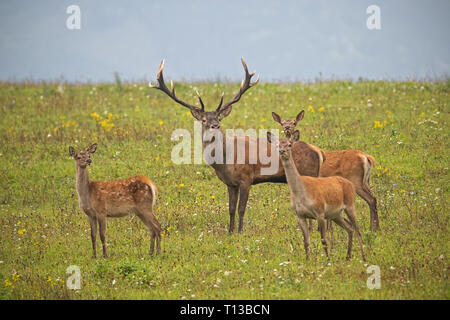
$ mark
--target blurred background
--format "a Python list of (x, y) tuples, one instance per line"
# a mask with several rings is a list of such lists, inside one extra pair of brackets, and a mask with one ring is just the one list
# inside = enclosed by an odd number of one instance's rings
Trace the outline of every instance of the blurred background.
[[(261, 81), (312, 81), (316, 79), (379, 79), (394, 80), (417, 79), (431, 80), (447, 77), (450, 73), (450, 44), (449, 40), (450, 22), (450, 1), (442, 0), (425, 1), (409, 0), (386, 1), (382, 0), (363, 0), (319, 1), (315, 0), (275, 1), (209, 1), (205, 0), (185, 1), (122, 1), (112, 0), (84, 1), (80, 0), (64, 1), (59, 0), (29, 1), (20, 0), (0, 2), (0, 80), (19, 81), (26, 79), (41, 80), (93, 81), (113, 81), (116, 71), (122, 80), (135, 81), (154, 78), (161, 59), (166, 58), (165, 72), (168, 78), (178, 80), (238, 81), (243, 73), (239, 58), (243, 55), (251, 69), (261, 73)], [(369, 16), (365, 11), (373, 3), (381, 8), (381, 30), (368, 30), (366, 23)], [(81, 30), (69, 30), (65, 22), (71, 15), (65, 12), (69, 5), (78, 5), (81, 11)]]

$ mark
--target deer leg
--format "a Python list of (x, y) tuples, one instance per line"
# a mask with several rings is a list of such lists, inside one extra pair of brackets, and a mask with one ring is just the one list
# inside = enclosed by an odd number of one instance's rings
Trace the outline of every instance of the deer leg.
[(350, 224), (346, 221), (345, 220), (342, 215), (339, 215), (339, 217), (334, 219), (333, 221), (338, 225), (348, 232), (348, 247), (346, 259), (350, 261), (352, 248), (353, 238), (353, 229)]
[(298, 217), (299, 221), (300, 228), (303, 234), (304, 248), (305, 248), (306, 258), (308, 261), (309, 257), (309, 234), (307, 222), (305, 217)]
[(319, 216), (317, 220), (318, 222), (319, 229), (321, 236), (321, 241), (328, 260), (329, 258), (328, 251), (328, 247), (326, 239), (326, 223), (324, 218), (320, 217)]
[(103, 252), (103, 256), (105, 259), (108, 255), (107, 254), (106, 242), (105, 240), (106, 226), (106, 216), (100, 216), (102, 217), (98, 217), (98, 220), (100, 237), (102, 244)]
[(366, 190), (368, 189), (363, 187), (358, 187), (354, 189), (356, 189), (356, 193), (368, 204), (370, 211), (370, 230), (373, 231), (380, 230), (378, 218), (377, 207), (377, 201), (376, 199), (373, 195), (370, 190)]
[(243, 226), (243, 220), (247, 203), (249, 195), (250, 187), (250, 186), (245, 185), (241, 185), (239, 189), (239, 203), (238, 210), (239, 218), (239, 222), (238, 233), (242, 232)]
[(94, 217), (89, 216), (89, 219), (91, 231), (91, 238), (93, 253), (93, 258), (96, 258), (96, 244), (97, 226), (97, 219), (94, 215)]
[(228, 186), (229, 202), (229, 213), (230, 217), (229, 234), (233, 233), (235, 225), (235, 215), (237, 204), (239, 188), (237, 187), (232, 186)]
[(366, 192), (371, 198), (370, 210), (371, 222), (371, 227), (373, 223), (373, 230), (378, 231), (380, 230), (378, 215), (377, 204), (377, 200), (376, 198), (371, 191), (369, 186), (363, 186)]
[(155, 244), (156, 239), (157, 254), (161, 253), (160, 252), (161, 230), (161, 225), (154, 216), (151, 209), (142, 207), (140, 207), (138, 212), (138, 216), (148, 229), (150, 234), (150, 250), (149, 254), (153, 256)]
[(307, 222), (308, 222), (309, 232), (311, 232), (312, 234), (313, 230), (313, 219), (308, 219)]
[(357, 224), (355, 210), (354, 206), (352, 206), (345, 209), (345, 210), (349, 219), (351, 223), (352, 227), (355, 231), (360, 245), (362, 257), (363, 261), (366, 261), (366, 258), (364, 253), (362, 239), (361, 234), (359, 228)]

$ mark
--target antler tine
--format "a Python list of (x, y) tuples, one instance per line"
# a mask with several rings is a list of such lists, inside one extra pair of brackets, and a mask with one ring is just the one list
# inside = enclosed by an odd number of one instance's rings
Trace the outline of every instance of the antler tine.
[[(175, 94), (175, 90), (174, 85), (172, 80), (171, 83), (171, 89), (169, 89), (166, 85), (164, 81), (163, 72), (165, 62), (164, 58), (160, 64), (157, 75), (157, 83), (153, 84), (152, 82), (149, 82), (149, 87), (161, 90), (162, 91), (176, 102), (187, 108), (200, 110), (201, 109), (197, 107), (189, 104), (177, 98)], [(202, 109), (203, 108), (203, 104), (201, 101), (202, 105)]]
[(245, 78), (242, 80), (239, 92), (228, 102), (221, 108), (223, 109), (239, 101), (242, 95), (250, 88), (259, 83), (259, 73), (257, 79), (253, 82), (251, 82), (252, 77), (254, 76), (256, 72), (251, 73), (251, 75), (248, 71), (248, 68), (246, 63), (243, 57), (241, 57), (241, 61), (245, 72)]
[(221, 99), (219, 105), (216, 110), (217, 111), (219, 111), (221, 109), (223, 102), (224, 96), (224, 92), (222, 92)]
[(196, 89), (196, 93), (198, 98), (201, 105), (201, 108), (203, 112), (205, 108), (204, 105), (204, 104), (198, 91)]

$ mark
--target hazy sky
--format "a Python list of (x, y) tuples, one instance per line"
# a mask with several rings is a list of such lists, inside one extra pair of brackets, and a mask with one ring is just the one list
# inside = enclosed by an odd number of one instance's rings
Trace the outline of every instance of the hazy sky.
[[(382, 0), (326, 0), (260, 1), (235, 0), (159, 1), (76, 0), (6, 1), (0, 2), (0, 80), (42, 79), (53, 80), (62, 77), (71, 81), (112, 81), (114, 72), (118, 71), (122, 79), (133, 80), (154, 79), (161, 58), (166, 58), (165, 77), (173, 79), (213, 80), (218, 79), (240, 80), (243, 74), (240, 57), (244, 56), (251, 70), (257, 70), (264, 81), (283, 80), (312, 80), (321, 73), (323, 78), (363, 78), (376, 79), (433, 78), (450, 74), (450, 1)], [(72, 3), (81, 8), (81, 30), (70, 30), (65, 26), (68, 15), (65, 10)], [(370, 30), (366, 27), (367, 7), (374, 4), (381, 8), (381, 30)]]

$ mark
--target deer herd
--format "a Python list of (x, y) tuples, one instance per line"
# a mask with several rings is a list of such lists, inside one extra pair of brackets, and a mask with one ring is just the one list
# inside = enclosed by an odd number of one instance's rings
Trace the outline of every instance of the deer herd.
[[(272, 112), (273, 119), (281, 125), (286, 138), (278, 138), (267, 131), (267, 137), (248, 137), (233, 136), (232, 144), (224, 142), (223, 149), (224, 157), (231, 152), (236, 161), (238, 144), (245, 145), (245, 162), (209, 163), (215, 171), (218, 178), (227, 186), (229, 198), (228, 205), (230, 218), (229, 233), (234, 233), (236, 208), (239, 216), (238, 231), (242, 233), (244, 216), (251, 186), (260, 183), (287, 183), (290, 191), (291, 207), (298, 219), (300, 228), (303, 234), (306, 257), (309, 258), (309, 235), (312, 230), (312, 220), (317, 220), (322, 243), (327, 258), (328, 250), (326, 231), (332, 228), (332, 221), (347, 231), (348, 235), (347, 259), (350, 259), (354, 232), (360, 244), (363, 261), (365, 258), (361, 234), (356, 220), (355, 201), (356, 194), (366, 201), (370, 210), (370, 231), (380, 230), (377, 211), (377, 201), (369, 186), (371, 171), (376, 163), (373, 157), (359, 150), (324, 151), (318, 147), (299, 140), (300, 132), (296, 127), (305, 115), (302, 110), (295, 119), (282, 120), (278, 113)], [(160, 252), (161, 226), (154, 214), (153, 208), (157, 198), (157, 187), (149, 178), (140, 175), (121, 180), (98, 182), (89, 179), (87, 166), (91, 164), (91, 156), (96, 150), (98, 144), (93, 144), (86, 151), (76, 152), (73, 147), (69, 147), (70, 154), (76, 162), (76, 186), (80, 208), (88, 217), (90, 224), (93, 256), (96, 256), (97, 222), (103, 249), (103, 256), (107, 257), (105, 238), (107, 217), (121, 217), (131, 214), (136, 214), (149, 230), (150, 236), (150, 255), (154, 254), (155, 240), (158, 254)], [(255, 72), (249, 73), (246, 63), (241, 59), (245, 74), (238, 93), (224, 104), (224, 93), (216, 110), (206, 111), (200, 93), (197, 94), (201, 108), (180, 100), (176, 95), (173, 83), (167, 88), (163, 78), (164, 60), (160, 63), (156, 83), (149, 83), (149, 87), (160, 90), (177, 103), (188, 109), (194, 118), (202, 124), (202, 135), (209, 130), (223, 131), (220, 122), (231, 113), (233, 105), (239, 101), (244, 93), (259, 82), (259, 76), (252, 82)], [(249, 146), (252, 138), (267, 145), (269, 154), (272, 146), (279, 152), (279, 162), (278, 171), (273, 174), (261, 174), (265, 165), (258, 156), (254, 164), (250, 161)], [(203, 139), (203, 150), (214, 141)]]

